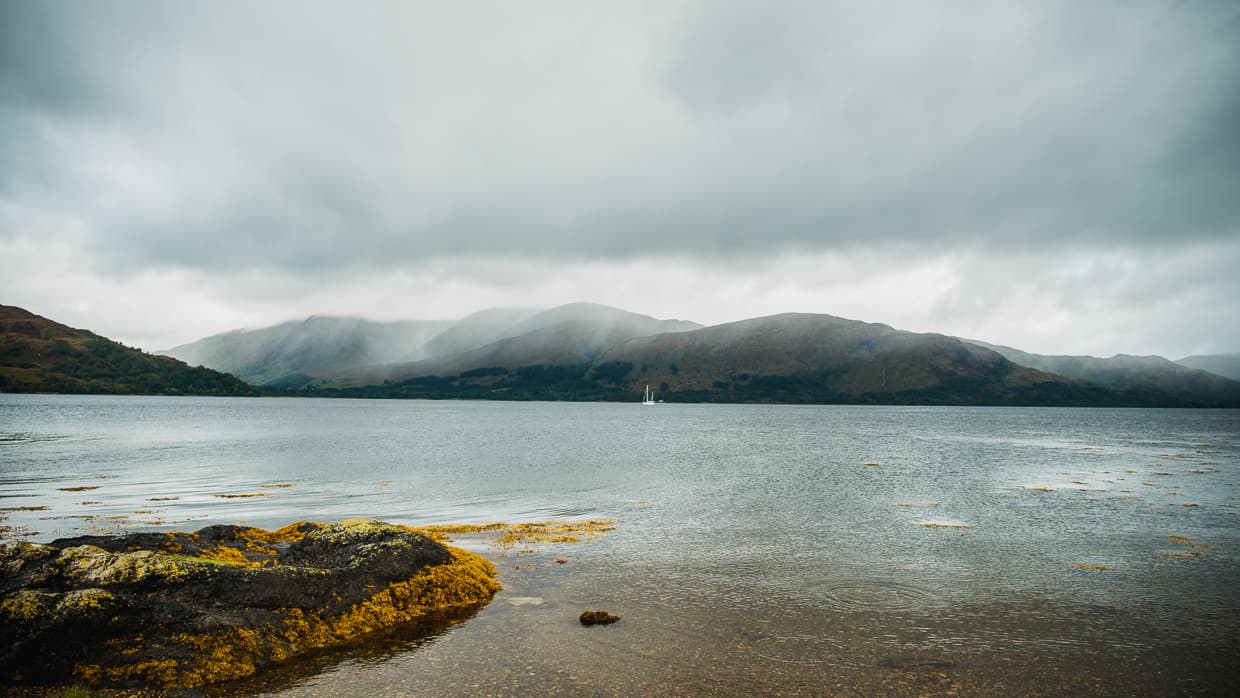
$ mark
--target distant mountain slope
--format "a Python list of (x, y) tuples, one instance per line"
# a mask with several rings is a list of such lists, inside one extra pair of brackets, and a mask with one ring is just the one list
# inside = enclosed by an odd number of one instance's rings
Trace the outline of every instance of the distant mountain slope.
[(1228, 354), (1222, 355), (1194, 355), (1177, 360), (1176, 363), (1186, 367), (1206, 371), (1233, 380), (1240, 381), (1240, 355)]
[(511, 335), (508, 330), (540, 312), (536, 310), (507, 308), (493, 308), (474, 313), (453, 324), (426, 344), (427, 356), (432, 357), (449, 356), (474, 349)]
[(193, 368), (173, 358), (151, 355), (125, 346), (85, 330), (74, 329), (16, 307), (0, 305), (0, 392), (42, 392), (132, 394), (256, 395), (252, 387), (232, 376), (202, 367)]
[(1016, 364), (1073, 378), (1083, 379), (1104, 387), (1122, 391), (1145, 391), (1163, 394), (1193, 404), (1205, 406), (1240, 406), (1240, 382), (1173, 362), (1162, 357), (1119, 355), (1109, 358), (1086, 356), (1051, 356), (1032, 354), (1006, 346), (990, 344), (976, 340), (964, 340), (976, 345), (992, 349)]
[(749, 401), (867, 402), (902, 402), (948, 404), (1040, 404), (1061, 401), (1090, 403), (1102, 397), (1090, 386), (1014, 365), (997, 354), (942, 335), (903, 332), (884, 325), (813, 314), (782, 314), (721, 325), (687, 333), (656, 336), (629, 341), (606, 354), (595, 369), (632, 364), (633, 368), (624, 378), (631, 388), (646, 383), (659, 386), (664, 392), (701, 399), (727, 398)]
[(667, 332), (682, 331), (702, 328), (701, 324), (678, 320), (662, 320), (612, 307), (590, 303), (572, 303), (541, 311), (509, 309), (492, 309), (479, 312), (465, 318), (428, 343), (429, 356), (434, 357), (445, 357), (463, 353), (509, 338), (517, 337), (571, 322), (582, 329), (589, 328), (598, 336), (621, 337), (625, 338)]
[(567, 323), (572, 323), (593, 328), (602, 335), (612, 333), (631, 336), (643, 336), (668, 332), (678, 332), (701, 329), (703, 325), (693, 322), (673, 319), (663, 320), (613, 307), (590, 303), (571, 303), (540, 312), (513, 327), (507, 336), (514, 336)]
[(372, 367), (335, 376), (326, 384), (336, 386), (373, 384), (424, 375), (450, 375), (482, 368), (539, 365), (574, 365), (592, 363), (613, 347), (632, 338), (667, 332), (679, 332), (702, 327), (695, 323), (677, 320), (663, 320), (606, 306), (584, 303), (575, 303), (536, 313), (500, 332), (503, 337), (481, 347), (429, 360), (382, 367)]
[(1123, 393), (1014, 364), (991, 350), (940, 335), (903, 332), (889, 327), (822, 315), (787, 314), (693, 330), (626, 337), (625, 322), (598, 324), (572, 319), (455, 356), (383, 368), (385, 374), (355, 374), (322, 386), (322, 394), (395, 397), (480, 397), (518, 399), (634, 399), (648, 383), (667, 401), (786, 402), (905, 404), (1141, 405), (1182, 403), (1164, 395), (1136, 390)]
[(350, 317), (313, 316), (304, 320), (286, 322), (275, 326), (252, 330), (237, 330), (209, 337), (162, 352), (185, 361), (232, 373), (253, 385), (272, 384), (301, 385), (318, 375), (369, 365), (413, 360), (427, 356), (425, 343), (452, 325), (450, 321), (409, 321), (385, 323)]

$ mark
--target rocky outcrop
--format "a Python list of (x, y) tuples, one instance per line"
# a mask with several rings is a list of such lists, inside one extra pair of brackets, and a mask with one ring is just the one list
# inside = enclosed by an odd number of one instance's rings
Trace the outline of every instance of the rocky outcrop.
[(113, 686), (192, 687), (248, 676), (271, 665), (327, 648), (346, 646), (423, 621), (460, 617), (486, 603), (499, 588), (491, 564), (475, 554), (439, 544), (407, 528), (369, 520), (352, 520), (330, 525), (300, 522), (276, 531), (236, 526), (212, 526), (193, 533), (145, 533), (111, 537), (89, 536), (57, 540), (50, 544), (8, 543), (0, 547), (0, 683), (53, 684), (74, 681)]

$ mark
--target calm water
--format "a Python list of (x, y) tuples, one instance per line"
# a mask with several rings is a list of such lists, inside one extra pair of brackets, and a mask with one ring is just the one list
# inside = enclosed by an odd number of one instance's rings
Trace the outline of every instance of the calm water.
[[(506, 590), (474, 617), (427, 641), (326, 658), (314, 667), (229, 688), (227, 692), (294, 695), (611, 694), (763, 694), (1224, 693), (1237, 689), (1230, 670), (1240, 652), (1240, 411), (676, 405), (98, 397), (0, 395), (0, 507), (23, 536), (36, 541), (100, 530), (189, 529), (233, 521), (274, 528), (298, 519), (331, 520), (364, 515), (407, 524), (614, 516), (621, 528), (594, 543), (496, 559)], [(625, 618), (610, 628), (580, 628), (575, 615), (595, 606)], [(268, 497), (224, 498), (215, 495), (260, 493)]]

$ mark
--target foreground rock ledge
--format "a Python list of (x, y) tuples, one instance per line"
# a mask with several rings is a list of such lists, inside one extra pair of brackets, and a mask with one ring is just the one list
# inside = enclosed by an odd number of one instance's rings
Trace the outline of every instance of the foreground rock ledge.
[(23, 542), (0, 544), (0, 684), (52, 684), (83, 681), (98, 686), (194, 687), (248, 676), (268, 666), (323, 649), (354, 644), (369, 635), (402, 629), (421, 621), (465, 615), (489, 601), (499, 589), (491, 563), (468, 551), (445, 546), (404, 527), (368, 520), (351, 520), (329, 525), (301, 522), (275, 531), (228, 525), (207, 527), (194, 533), (143, 533), (109, 537), (87, 536), (58, 540), (46, 545)]

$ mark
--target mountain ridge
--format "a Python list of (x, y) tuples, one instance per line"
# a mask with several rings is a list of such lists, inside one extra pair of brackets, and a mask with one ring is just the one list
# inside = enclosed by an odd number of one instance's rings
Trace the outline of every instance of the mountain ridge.
[(87, 330), (76, 329), (15, 306), (0, 305), (0, 392), (208, 395), (219, 396), (255, 396), (259, 391), (234, 376), (202, 367), (192, 367), (174, 358), (150, 354), (125, 346)]
[(304, 319), (288, 321), (264, 328), (231, 330), (178, 346), (160, 353), (233, 374), (255, 385), (294, 381), (299, 377), (342, 370), (358, 365), (390, 363), (415, 358), (427, 339), (438, 334), (450, 325), (444, 321), (408, 321), (380, 322), (349, 316), (312, 315)]
[(962, 340), (995, 351), (1016, 364), (1072, 378), (1082, 379), (1110, 389), (1123, 390), (1156, 391), (1189, 401), (1201, 401), (1208, 405), (1240, 404), (1240, 382), (1206, 371), (1188, 367), (1159, 356), (1142, 356), (1127, 354), (1117, 354), (1108, 358), (1062, 355), (1038, 355), (1001, 345), (991, 344), (977, 340)]
[(1193, 355), (1176, 360), (1175, 363), (1191, 368), (1202, 370), (1234, 380), (1240, 381), (1240, 354), (1214, 354), (1212, 355)]
[[(1147, 406), (1219, 406), (1219, 400), (1169, 394), (1143, 385), (1116, 389), (1019, 365), (991, 349), (941, 334), (904, 332), (885, 325), (818, 314), (788, 313), (675, 332), (650, 332), (636, 336), (606, 335), (577, 321), (541, 328), (454, 356), (328, 377), (309, 387), (313, 394), (388, 397), (626, 400), (640, 394), (645, 384), (656, 386), (665, 398), (686, 401), (923, 404)], [(1239, 398), (1227, 406), (1240, 406)]]
[(402, 321), (381, 323), (360, 318), (317, 315), (256, 330), (233, 330), (172, 349), (185, 357), (234, 362), (231, 367), (269, 395), (385, 397), (600, 400), (630, 400), (650, 384), (667, 400), (715, 402), (1240, 407), (1240, 382), (1156, 357), (1116, 356), (1109, 358), (1034, 355), (1009, 347), (933, 333), (912, 333), (883, 324), (812, 313), (784, 313), (705, 327), (689, 321), (661, 319), (595, 303), (572, 303), (548, 309), (496, 308), (482, 310), (455, 321)]

